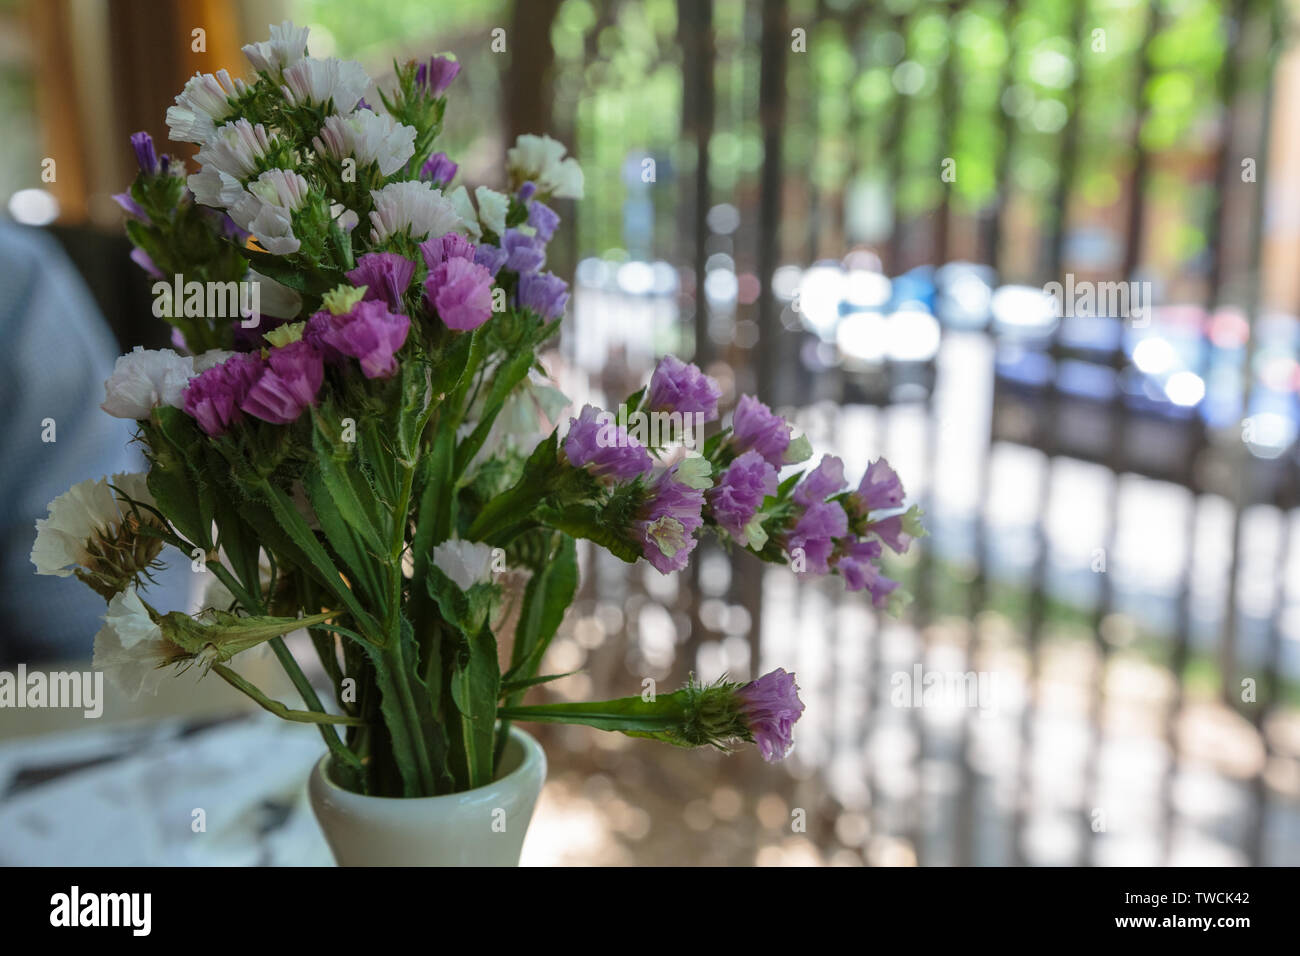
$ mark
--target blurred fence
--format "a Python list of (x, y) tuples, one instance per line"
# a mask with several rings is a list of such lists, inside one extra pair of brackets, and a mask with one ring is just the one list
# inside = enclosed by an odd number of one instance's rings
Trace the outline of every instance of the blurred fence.
[[(1286, 47), (1283, 10), (1273, 3), (682, 2), (559, 3), (554, 23), (555, 130), (575, 143), (589, 177), (573, 243), (578, 291), (561, 350), (569, 387), (615, 402), (636, 388), (664, 350), (691, 350), (734, 393), (753, 389), (794, 414), (819, 449), (842, 455), (851, 474), (882, 453), (895, 463), (934, 531), (896, 567), (917, 598), (902, 622), (879, 619), (837, 581), (806, 581), (709, 546), (680, 583), (588, 555), (582, 598), (556, 666), (590, 668), (575, 693), (626, 692), (629, 675), (680, 678), (794, 665), (809, 699), (795, 773), (814, 768), (847, 828), (924, 863), (1298, 862), (1300, 855), (1297, 683), (1300, 679), (1300, 453), (1300, 333), (1286, 259), (1269, 266), (1268, 200), (1288, 197), (1270, 130), (1276, 61)], [(922, 698), (926, 679), (965, 676), (971, 699)], [(1133, 301), (1085, 301), (1073, 291), (1120, 282)]]

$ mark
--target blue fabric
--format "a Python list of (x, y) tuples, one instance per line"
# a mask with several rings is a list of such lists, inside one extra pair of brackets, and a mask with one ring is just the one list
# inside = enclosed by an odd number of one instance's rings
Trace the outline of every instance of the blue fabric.
[[(30, 560), (36, 520), (47, 515), (47, 503), (79, 481), (146, 467), (142, 456), (132, 444), (135, 423), (110, 417), (98, 407), (119, 349), (76, 270), (53, 239), (41, 231), (0, 223), (0, 474), (0, 666), (89, 657), (106, 602), (74, 578), (38, 576)], [(149, 593), (151, 603), (163, 610), (186, 609), (192, 574), (178, 552), (168, 547), (163, 556), (176, 566)], [(42, 441), (45, 419), (54, 419), (55, 442)]]

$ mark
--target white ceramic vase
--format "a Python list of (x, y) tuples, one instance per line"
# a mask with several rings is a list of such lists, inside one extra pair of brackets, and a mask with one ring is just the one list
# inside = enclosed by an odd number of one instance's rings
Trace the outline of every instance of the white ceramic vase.
[(531, 735), (512, 725), (497, 779), (488, 785), (460, 793), (424, 798), (390, 798), (359, 795), (341, 787), (330, 778), (328, 753), (313, 769), (309, 783), (310, 804), (339, 866), (518, 866), (524, 838), (544, 782), (547, 764), (543, 749)]

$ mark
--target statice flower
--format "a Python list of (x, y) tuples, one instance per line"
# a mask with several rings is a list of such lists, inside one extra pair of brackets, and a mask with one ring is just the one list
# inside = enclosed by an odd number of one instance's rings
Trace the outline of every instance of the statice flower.
[(875, 607), (880, 608), (886, 605), (891, 594), (899, 587), (899, 583), (884, 576), (876, 563), (883, 553), (879, 542), (860, 539), (849, 544), (842, 555), (836, 561), (835, 568), (844, 580), (849, 591), (868, 590)]
[(253, 125), (246, 119), (241, 118), (216, 130), (211, 140), (201, 148), (196, 158), (203, 168), (188, 178), (187, 184), (197, 202), (203, 205), (224, 208), (234, 206), (244, 194), (243, 183), (253, 174), (272, 148), (274, 138), (262, 124)]
[(277, 78), (284, 68), (292, 65), (305, 57), (309, 31), (306, 27), (296, 27), (291, 21), (286, 21), (279, 25), (270, 25), (270, 40), (248, 44), (242, 47), (242, 51), (256, 71), (267, 73)]
[(740, 700), (742, 712), (750, 733), (764, 760), (770, 762), (778, 761), (788, 755), (793, 746), (793, 727), (803, 712), (804, 706), (798, 696), (798, 689), (794, 676), (778, 667), (769, 673), (737, 689), (735, 693)]
[(367, 109), (362, 109), (346, 115), (332, 115), (326, 118), (320, 133), (313, 141), (313, 146), (317, 152), (340, 161), (352, 156), (360, 167), (375, 163), (381, 175), (388, 176), (405, 166), (413, 154), (416, 131), (413, 127), (401, 124), (386, 114), (377, 114)]
[(778, 471), (756, 451), (750, 450), (735, 458), (722, 474), (716, 486), (705, 493), (713, 519), (738, 542), (756, 548), (761, 548), (767, 541), (761, 525), (752, 524), (765, 498), (776, 493), (778, 486)]
[(570, 419), (568, 432), (563, 443), (564, 456), (573, 467), (586, 469), (590, 474), (606, 483), (624, 482), (649, 473), (653, 468), (653, 462), (647, 450), (627, 433), (626, 429), (617, 423), (611, 413), (586, 404), (577, 417)]
[(558, 198), (582, 199), (584, 184), (581, 167), (574, 158), (564, 158), (566, 150), (564, 145), (548, 136), (525, 134), (518, 137), (515, 146), (507, 151), (507, 161), (512, 183), (533, 182), (540, 193)]
[(480, 244), (475, 248), (474, 257), (475, 262), (486, 267), (494, 278), (505, 264), (508, 254), (504, 249), (488, 244)]
[(647, 497), (639, 508), (631, 528), (632, 537), (640, 545), (644, 557), (660, 572), (665, 574), (684, 569), (697, 543), (694, 532), (702, 526), (701, 510), (704, 502), (704, 492), (677, 479), (678, 466), (674, 465), (662, 473), (647, 489)]
[(371, 192), (374, 205), (370, 218), (373, 227), (371, 234), (372, 241), (378, 244), (391, 236), (406, 233), (419, 242), (432, 235), (439, 236), (452, 231), (462, 231), (465, 225), (451, 202), (438, 190), (426, 183), (415, 181), (400, 181)]
[(518, 287), (518, 302), (521, 307), (536, 312), (545, 320), (557, 318), (563, 314), (569, 296), (567, 283), (550, 272), (525, 274), (520, 277)]
[(509, 208), (509, 197), (501, 193), (483, 186), (478, 186), (474, 192), (478, 207), (478, 220), (482, 226), (500, 236), (506, 231), (506, 220)]
[(80, 482), (48, 504), (48, 517), (36, 520), (37, 535), (30, 555), (38, 574), (65, 577), (91, 575), (97, 583), (118, 589), (151, 563), (163, 546), (160, 540), (137, 535), (138, 521), (128, 500), (153, 507), (155, 501), (147, 486), (147, 475), (138, 473), (123, 473), (107, 478)]
[(92, 666), (107, 674), (112, 683), (129, 696), (137, 698), (142, 691), (156, 692), (163, 676), (165, 667), (191, 657), (186, 651), (166, 639), (160, 626), (154, 622), (133, 586), (114, 595), (108, 604), (103, 626), (94, 638)]
[(149, 276), (156, 279), (162, 279), (163, 275), (150, 256), (144, 250), (137, 247), (133, 249), (130, 255), (130, 259), (135, 263)]
[(820, 464), (800, 481), (792, 496), (795, 502), (805, 507), (823, 501), (831, 495), (840, 491), (845, 484), (843, 460), (831, 455), (824, 455)]
[(167, 109), (166, 120), (170, 138), (175, 141), (204, 144), (213, 136), (216, 122), (226, 119), (236, 110), (232, 102), (247, 92), (247, 85), (241, 79), (233, 79), (225, 69), (212, 74), (197, 74), (188, 81), (183, 90), (175, 99), (175, 105)]
[(151, 135), (147, 132), (142, 131), (131, 134), (130, 140), (136, 159), (139, 170), (147, 175), (157, 175), (161, 169), (160, 164)]
[(870, 463), (856, 491), (850, 498), (855, 507), (865, 511), (881, 510), (901, 507), (905, 496), (901, 481), (887, 461), (882, 458)]
[(920, 521), (922, 514), (921, 509), (914, 504), (907, 512), (890, 516), (879, 520), (870, 522), (867, 526), (867, 530), (878, 537), (881, 541), (897, 554), (906, 554), (912, 541), (927, 534)]
[(449, 328), (460, 331), (468, 331), (479, 327), (492, 316), (492, 275), (486, 268), (465, 258), (452, 257), (433, 268), (425, 280), (426, 296), (442, 320)]
[(315, 405), (324, 374), (322, 355), (306, 341), (300, 340), (283, 347), (272, 349), (261, 375), (240, 404), (241, 410), (257, 418), (276, 424), (287, 424), (295, 421), (308, 406)]
[(542, 202), (536, 201), (529, 206), (527, 224), (535, 230), (538, 238), (544, 242), (549, 242), (553, 236), (561, 221), (559, 215)]
[(357, 259), (357, 267), (345, 273), (348, 280), (356, 287), (366, 287), (366, 298), (384, 301), (392, 311), (399, 312), (403, 309), (403, 297), (413, 278), (416, 266), (414, 262), (396, 253), (368, 253)]
[(261, 377), (264, 362), (257, 353), (238, 353), (229, 359), (202, 372), (189, 381), (183, 396), (183, 410), (195, 419), (206, 434), (213, 436), (224, 434), (235, 423), (243, 418), (239, 407), (256, 381)]
[(422, 165), (419, 176), (421, 180), (426, 181), (436, 188), (444, 189), (452, 183), (458, 171), (458, 164), (454, 162), (443, 152), (438, 152), (431, 155)]
[(362, 66), (357, 62), (349, 60), (304, 58), (283, 70), (281, 91), (290, 106), (332, 107), (336, 113), (349, 113), (356, 107), (370, 81)]
[(129, 193), (117, 193), (111, 197), (127, 215), (144, 222), (149, 222), (149, 218), (143, 208), (131, 197)]
[(791, 426), (782, 418), (774, 414), (768, 406), (752, 396), (742, 395), (734, 411), (731, 442), (738, 451), (755, 450), (777, 469), (788, 462), (787, 453), (791, 444)]
[(546, 257), (545, 248), (539, 240), (516, 229), (507, 229), (503, 236), (502, 247), (506, 253), (505, 265), (507, 269), (520, 274), (537, 272), (545, 262)]
[(349, 312), (339, 315), (324, 311), (316, 314), (311, 320), (314, 325), (312, 342), (317, 335), (321, 341), (339, 353), (359, 360), (363, 374), (369, 379), (393, 377), (398, 371), (396, 353), (406, 341), (411, 321), (406, 315), (391, 313), (383, 301), (366, 300), (355, 304)]
[(716, 381), (702, 372), (696, 365), (683, 362), (673, 355), (666, 355), (660, 361), (653, 372), (647, 393), (647, 405), (653, 411), (668, 413), (703, 414), (706, 421), (715, 420), (718, 416), (717, 402), (722, 392)]
[(120, 418), (136, 420), (149, 418), (153, 408), (162, 405), (181, 407), (186, 385), (195, 372), (193, 358), (179, 355), (171, 349), (148, 350), (138, 345), (133, 351), (117, 358), (112, 375), (105, 383), (106, 399), (100, 406), (107, 414)]
[(420, 250), (428, 269), (433, 270), (439, 265), (453, 258), (466, 259), (472, 261), (476, 261), (476, 247), (463, 236), (455, 233), (448, 234), (429, 239), (419, 245)]
[(819, 502), (806, 507), (787, 536), (785, 544), (787, 553), (793, 556), (796, 550), (801, 550), (804, 558), (804, 571), (820, 574), (830, 573), (829, 560), (835, 548), (836, 539), (845, 537), (848, 532), (848, 520), (844, 509), (836, 502)]
[(415, 83), (429, 95), (436, 98), (442, 96), (460, 71), (460, 64), (455, 58), (444, 55), (434, 57), (417, 67)]
[(239, 227), (253, 234), (267, 251), (276, 255), (286, 255), (297, 251), (302, 245), (293, 232), (293, 212), (302, 207), (309, 194), (309, 184), (299, 173), (283, 169), (274, 169), (261, 173), (255, 182), (250, 183), (242, 198), (230, 209), (230, 216)]

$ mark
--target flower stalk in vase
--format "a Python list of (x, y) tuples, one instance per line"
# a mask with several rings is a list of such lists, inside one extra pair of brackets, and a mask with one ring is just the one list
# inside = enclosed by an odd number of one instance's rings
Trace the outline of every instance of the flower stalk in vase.
[[(189, 81), (166, 116), (172, 139), (199, 145), (197, 170), (159, 151), (146, 133), (131, 137), (140, 172), (120, 197), (137, 263), (160, 281), (157, 314), (172, 325), (174, 348), (124, 354), (106, 385), (105, 413), (134, 421), (150, 470), (78, 485), (50, 504), (31, 555), (39, 573), (76, 577), (106, 599), (105, 625), (95, 638), (95, 662), (132, 693), (153, 689), (164, 675), (198, 665), (272, 713), (318, 727), (341, 784), (365, 795), (416, 797), (458, 792), (487, 784), (496, 773), (513, 720), (575, 723), (685, 746), (755, 744), (768, 761), (788, 754), (803, 706), (793, 676), (779, 669), (748, 683), (695, 684), (656, 699), (524, 705), (528, 690), (558, 678), (541, 667), (578, 587), (577, 539), (666, 574), (684, 569), (705, 534), (800, 574), (836, 575), (884, 608), (901, 593), (879, 566), (886, 549), (902, 553), (923, 530), (892, 468), (878, 459), (853, 490), (833, 455), (808, 472), (782, 473), (811, 456), (810, 444), (754, 396), (741, 396), (727, 427), (719, 429), (721, 388), (697, 367), (670, 355), (615, 413), (588, 404), (559, 425), (566, 400), (541, 377), (538, 354), (557, 332), (567, 306), (568, 284), (546, 269), (548, 244), (583, 191), (582, 167), (548, 136), (523, 135), (507, 153), (506, 192), (454, 184), (460, 168), (437, 144), (459, 64), (447, 55), (395, 66), (371, 106), (362, 99), (370, 81), (357, 63), (309, 56), (307, 31), (285, 23), (245, 50), (253, 73), (199, 75)], [(155, 609), (147, 599), (153, 569), (180, 559), (213, 576), (210, 603), (195, 614)], [(276, 701), (236, 670), (241, 652), (268, 644), (302, 700)], [(506, 568), (526, 577), (508, 662), (499, 657), (497, 637), (505, 602), (498, 576)], [(323, 701), (284, 636), (303, 629), (333, 692)], [(252, 289), (237, 308), (211, 309), (185, 291)], [(689, 454), (703, 424), (717, 430)], [(645, 416), (658, 416), (666, 427), (641, 429)]]

